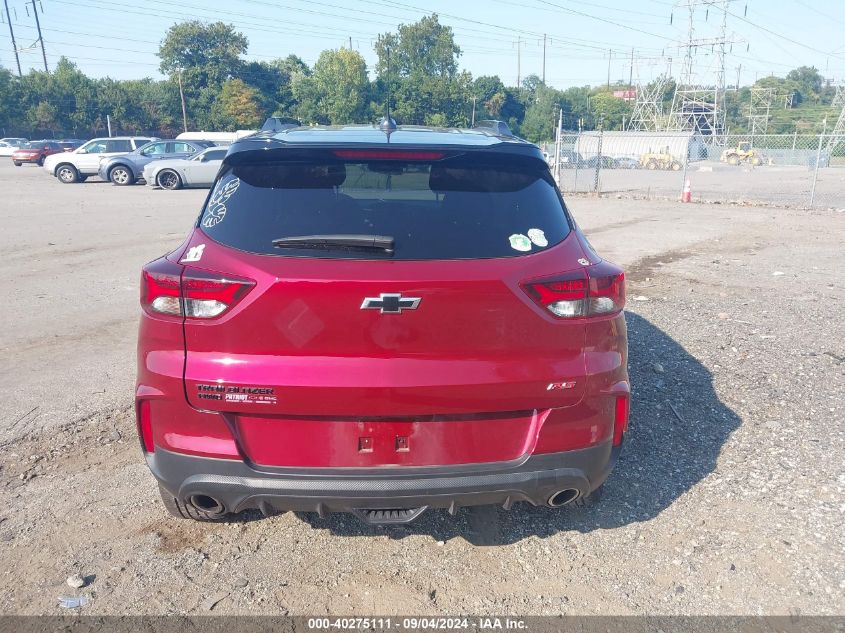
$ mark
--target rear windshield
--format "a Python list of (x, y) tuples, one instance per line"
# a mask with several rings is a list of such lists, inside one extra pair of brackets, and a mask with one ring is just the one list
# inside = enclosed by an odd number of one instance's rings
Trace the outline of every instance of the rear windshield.
[[(220, 174), (199, 222), (203, 230), (215, 241), (248, 252), (285, 256), (364, 259), (398, 259), (411, 260), (510, 257), (541, 251), (562, 241), (570, 231), (566, 213), (547, 168), (533, 160), (522, 165), (490, 163), (464, 157), (432, 161), (362, 160), (307, 160), (234, 165)], [(293, 237), (362, 235), (387, 237), (393, 240), (392, 251), (323, 244), (320, 248), (276, 247), (273, 240)]]

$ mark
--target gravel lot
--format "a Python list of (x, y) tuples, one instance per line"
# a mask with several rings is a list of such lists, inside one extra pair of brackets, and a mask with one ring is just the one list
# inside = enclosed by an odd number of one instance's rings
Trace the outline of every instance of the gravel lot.
[[(802, 208), (809, 206), (813, 185), (814, 171), (805, 166), (788, 165), (734, 166), (716, 161), (697, 161), (691, 163), (685, 177), (690, 179), (693, 198), (698, 201)], [(684, 183), (684, 172), (619, 169), (601, 169), (599, 179), (599, 189), (603, 194), (674, 200), (679, 199)], [(845, 208), (845, 167), (838, 166), (820, 169), (816, 186), (814, 206), (818, 208)], [(564, 191), (590, 192), (594, 189), (595, 169), (561, 169), (561, 186)]]
[[(628, 269), (630, 359), (634, 396), (631, 438), (598, 506), (559, 511), (520, 504), (510, 513), (494, 508), (463, 509), (457, 517), (431, 511), (409, 527), (367, 528), (352, 517), (284, 514), (266, 520), (248, 513), (229, 523), (205, 525), (168, 518), (159, 502), (155, 485), (139, 454), (131, 411), (139, 266), (179, 243), (201, 204), (205, 191), (166, 192), (94, 182), (64, 187), (38, 169), (1, 166), (2, 286), (5, 301), (0, 330), (4, 394), (0, 415), (0, 608), (3, 614), (59, 613), (58, 596), (87, 596), (87, 614), (197, 613), (386, 614), (842, 614), (845, 610), (845, 338), (841, 326), (845, 300), (845, 213), (611, 199), (572, 199), (569, 205), (599, 251)], [(65, 579), (78, 572), (86, 581), (84, 588), (70, 589)]]

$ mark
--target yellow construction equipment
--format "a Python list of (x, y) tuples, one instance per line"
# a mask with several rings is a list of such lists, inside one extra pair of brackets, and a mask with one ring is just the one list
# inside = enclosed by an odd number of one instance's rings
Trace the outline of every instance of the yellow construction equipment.
[(723, 151), (720, 158), (721, 161), (733, 165), (739, 165), (743, 163), (747, 163), (756, 166), (762, 165), (764, 161), (763, 156), (756, 150), (752, 146), (750, 142), (739, 142), (736, 147), (732, 147)]

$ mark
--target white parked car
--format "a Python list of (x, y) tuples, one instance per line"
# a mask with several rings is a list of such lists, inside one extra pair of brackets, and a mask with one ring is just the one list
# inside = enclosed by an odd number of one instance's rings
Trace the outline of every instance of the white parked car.
[(14, 138), (8, 137), (0, 140), (0, 156), (11, 156), (15, 151), (28, 142), (27, 139), (21, 138)]
[(43, 167), (50, 174), (57, 177), (60, 182), (67, 184), (82, 182), (90, 176), (97, 175), (101, 159), (131, 152), (157, 138), (146, 137), (106, 137), (92, 139), (72, 152), (66, 152), (49, 156), (45, 159)]
[(153, 162), (146, 165), (143, 172), (144, 180), (148, 185), (173, 190), (185, 187), (210, 187), (214, 180), (227, 152), (227, 148), (211, 147), (187, 159), (166, 159)]

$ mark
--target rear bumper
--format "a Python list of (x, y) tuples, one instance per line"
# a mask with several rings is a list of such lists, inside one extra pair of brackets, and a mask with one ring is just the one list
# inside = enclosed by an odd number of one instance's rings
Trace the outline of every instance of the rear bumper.
[(299, 468), (295, 469), (254, 467), (242, 461), (185, 455), (158, 448), (146, 457), (150, 469), (165, 488), (179, 498), (187, 499), (194, 495), (207, 495), (217, 500), (231, 513), (247, 509), (309, 511), (325, 514), (331, 512), (358, 512), (369, 509), (410, 509), (447, 508), (452, 512), (463, 506), (495, 504), (508, 508), (516, 501), (526, 501), (535, 505), (544, 505), (553, 494), (564, 489), (575, 489), (583, 497), (600, 486), (611, 472), (621, 447), (612, 447), (610, 441), (590, 448), (524, 457), (513, 461), (453, 466), (389, 468)]

